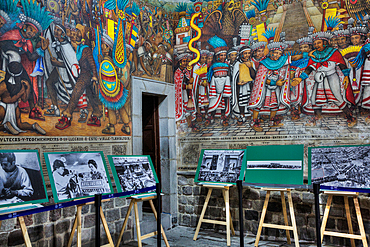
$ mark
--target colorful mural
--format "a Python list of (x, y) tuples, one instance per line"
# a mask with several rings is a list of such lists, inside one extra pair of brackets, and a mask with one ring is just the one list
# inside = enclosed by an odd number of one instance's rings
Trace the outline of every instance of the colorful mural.
[(172, 67), (173, 47), (172, 12), (177, 5), (161, 1), (91, 0), (85, 1), (75, 0), (4, 0), (0, 4), (0, 89), (0, 129), (4, 131), (4, 135), (49, 135), (53, 136), (88, 135), (131, 135), (131, 76), (139, 76), (173, 83), (173, 71)]
[(305, 134), (317, 129), (338, 131), (369, 128), (370, 120), (370, 60), (369, 6), (366, 1), (359, 0), (355, 3), (341, 0), (336, 1), (288, 0), (279, 1), (267, 0), (228, 0), (179, 3), (174, 16), (176, 26), (174, 47), (177, 55), (175, 63), (176, 111), (177, 130), (183, 136), (196, 137), (229, 136), (265, 134), (273, 135), (286, 134)]

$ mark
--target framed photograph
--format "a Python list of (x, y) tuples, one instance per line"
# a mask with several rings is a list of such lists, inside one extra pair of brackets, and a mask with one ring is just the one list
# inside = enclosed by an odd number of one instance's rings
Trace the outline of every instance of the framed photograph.
[(113, 193), (112, 185), (110, 179), (108, 170), (104, 160), (103, 152), (58, 152), (44, 153), (47, 168), (55, 202), (70, 201), (79, 198), (83, 198), (96, 195), (94, 194), (102, 194)]
[(267, 146), (248, 146), (247, 151), (247, 165), (246, 169), (245, 182), (249, 183), (265, 185), (303, 185), (304, 159), (304, 145), (269, 145)]
[(245, 168), (246, 159), (245, 158), (245, 150), (202, 150), (200, 156), (197, 169), (195, 178), (195, 182), (210, 182), (227, 183), (236, 184), (236, 180), (243, 179)]
[[(115, 181), (117, 188), (118, 192), (133, 192), (126, 196), (130, 196), (141, 193), (140, 190), (154, 186), (158, 183), (158, 179), (153, 165), (151, 159), (149, 155), (142, 155), (138, 156), (134, 155), (130, 156), (126, 155), (108, 155), (108, 158)], [(145, 193), (150, 191), (146, 191)]]
[(39, 155), (37, 150), (0, 150), (0, 160), (1, 164), (0, 171), (0, 207), (13, 206), (21, 204), (38, 203), (42, 203), (48, 201), (44, 177), (41, 166)]
[(315, 147), (308, 147), (308, 160), (311, 165), (311, 176), (310, 176), (312, 183), (319, 183), (321, 189), (362, 192), (369, 193), (370, 185), (370, 145), (359, 145), (357, 146), (337, 146)]

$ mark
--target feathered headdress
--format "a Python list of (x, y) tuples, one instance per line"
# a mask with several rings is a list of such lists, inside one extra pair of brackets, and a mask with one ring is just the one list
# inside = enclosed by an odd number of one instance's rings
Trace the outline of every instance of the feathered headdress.
[(226, 53), (228, 49), (226, 42), (222, 39), (217, 36), (214, 36), (208, 40), (208, 42), (212, 47), (213, 45), (214, 49), (215, 55), (217, 55), (224, 52)]
[(325, 18), (325, 22), (327, 26), (327, 30), (331, 31), (332, 30), (338, 26), (340, 24), (341, 20), (341, 19), (335, 16), (330, 16), (327, 18)]
[[(361, 25), (361, 22), (359, 21), (357, 21), (355, 28), (353, 25), (354, 21), (353, 17), (351, 21), (352, 23), (351, 28), (349, 28), (350, 37), (351, 36), (355, 35), (366, 36), (368, 31), (368, 30), (366, 26), (367, 25)], [(366, 21), (367, 23), (367, 20)]]
[(273, 41), (275, 36), (276, 28), (268, 28), (262, 35), (267, 39), (269, 43)]
[(46, 11), (45, 7), (40, 7), (36, 0), (21, 0), (21, 5), (22, 3), (24, 13), (20, 14), (19, 18), (22, 23), (32, 24), (35, 28), (37, 28), (39, 32), (41, 32), (49, 27), (50, 23), (53, 21), (52, 16), (51, 16), (49, 11)]
[(338, 25), (338, 30), (334, 31), (333, 34), (337, 37), (348, 37), (349, 35), (349, 31), (348, 29), (344, 30), (343, 27), (343, 25), (341, 24)]
[(317, 40), (324, 40), (328, 41), (333, 37), (333, 33), (332, 35), (331, 33), (326, 31), (327, 32), (324, 32), (320, 31), (322, 32), (317, 32), (312, 35), (312, 40), (313, 42)]
[(265, 47), (267, 43), (265, 42), (256, 42), (251, 45), (251, 49), (254, 51), (260, 49), (260, 48), (264, 48)]
[[(1, 18), (7, 23), (9, 23), (13, 20), (13, 22), (18, 15), (20, 11), (20, 10), (17, 6), (17, 2), (19, 1), (9, 0), (4, 0), (0, 1), (0, 18)], [(15, 18), (12, 18), (13, 17)]]

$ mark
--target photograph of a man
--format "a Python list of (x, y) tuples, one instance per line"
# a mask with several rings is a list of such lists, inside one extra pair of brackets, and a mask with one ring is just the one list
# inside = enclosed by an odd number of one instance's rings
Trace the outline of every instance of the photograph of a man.
[(25, 169), (21, 167), (16, 165), (14, 153), (0, 153), (0, 158), (1, 166), (3, 170), (6, 179), (1, 186), (2, 190), (1, 195), (6, 198), (20, 197), (21, 198), (27, 197), (31, 197), (34, 191), (29, 177)]
[(45, 185), (39, 161), (38, 154), (36, 151), (26, 152), (14, 150), (14, 152), (0, 152), (0, 206), (17, 203), (27, 202), (35, 200), (47, 200), (45, 189)]

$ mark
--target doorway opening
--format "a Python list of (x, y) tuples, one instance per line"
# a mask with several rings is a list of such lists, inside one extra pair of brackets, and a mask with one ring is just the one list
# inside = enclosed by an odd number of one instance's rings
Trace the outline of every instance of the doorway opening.
[[(142, 96), (142, 131), (143, 155), (149, 155), (153, 163), (153, 165), (159, 181), (161, 181), (160, 146), (159, 123), (159, 113), (158, 109), (159, 101), (159, 97), (154, 95), (144, 94)], [(143, 203), (143, 212), (152, 212), (150, 205), (148, 201)], [(157, 205), (155, 199), (154, 201), (155, 205)]]

